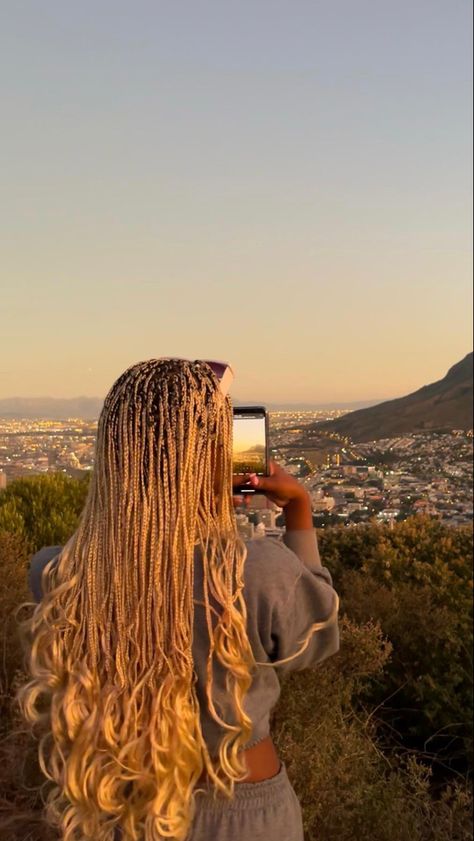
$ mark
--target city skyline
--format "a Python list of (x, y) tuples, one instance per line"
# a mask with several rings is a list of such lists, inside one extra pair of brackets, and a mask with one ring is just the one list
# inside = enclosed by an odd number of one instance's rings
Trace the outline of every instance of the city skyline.
[(472, 349), (471, 216), (472, 8), (442, 0), (378, 4), (371, 2), (329, 4), (300, 2), (298, 7), (278, 1), (225, 6), (208, 0), (198, 5), (137, 3), (67, 4), (27, 0), (4, 13), (0, 35), (0, 84), (3, 88), (1, 266), (0, 398), (104, 396), (121, 373), (133, 363), (153, 357), (176, 356), (230, 360), (236, 372), (232, 395), (264, 403), (317, 405), (394, 399), (439, 379)]

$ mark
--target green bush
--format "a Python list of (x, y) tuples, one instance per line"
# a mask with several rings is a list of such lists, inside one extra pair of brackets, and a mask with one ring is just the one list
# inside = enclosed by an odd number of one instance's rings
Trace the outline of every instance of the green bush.
[(341, 613), (361, 623), (374, 619), (379, 621), (384, 634), (392, 642), (394, 650), (383, 681), (373, 679), (368, 685), (362, 699), (375, 706), (389, 700), (378, 713), (389, 725), (391, 734), (407, 746), (426, 746), (426, 754), (436, 754), (439, 760), (472, 768), (473, 722), (472, 617), (472, 527), (452, 528), (425, 516), (416, 516), (396, 525), (393, 530), (382, 524), (373, 524), (355, 529), (334, 529), (318, 535), (321, 555), (331, 569), (341, 600)]
[(89, 474), (80, 479), (74, 479), (63, 474), (58, 473), (15, 480), (0, 495), (0, 530), (23, 535), (28, 540), (31, 551), (36, 551), (46, 545), (63, 545), (75, 530), (86, 499), (89, 482)]

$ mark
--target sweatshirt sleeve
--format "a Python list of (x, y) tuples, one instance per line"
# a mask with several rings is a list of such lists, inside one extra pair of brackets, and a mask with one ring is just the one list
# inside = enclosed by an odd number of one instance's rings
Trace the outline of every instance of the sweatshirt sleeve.
[(43, 594), (41, 585), (42, 581), (42, 574), (44, 569), (49, 562), (60, 553), (62, 546), (47, 546), (35, 553), (31, 559), (28, 577), (28, 584), (31, 591), (36, 602), (40, 602)]
[(296, 554), (302, 563), (310, 569), (315, 575), (319, 575), (331, 585), (333, 584), (331, 575), (328, 569), (322, 565), (318, 546), (316, 530), (312, 529), (291, 530), (286, 530), (283, 535), (283, 541), (286, 546)]
[(288, 550), (287, 567), (287, 593), (284, 599), (276, 598), (272, 606), (272, 649), (269, 653), (272, 662), (284, 659), (296, 653), (301, 646), (313, 624), (329, 620), (327, 627), (313, 631), (306, 648), (298, 657), (277, 667), (282, 674), (315, 666), (339, 650), (340, 643), (338, 617), (339, 599), (335, 590), (329, 570), (321, 564), (315, 529), (295, 531), (286, 531), (283, 540)]

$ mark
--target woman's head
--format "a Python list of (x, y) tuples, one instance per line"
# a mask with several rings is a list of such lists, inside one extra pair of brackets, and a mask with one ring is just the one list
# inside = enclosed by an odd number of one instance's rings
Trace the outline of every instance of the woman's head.
[(110, 493), (116, 493), (116, 505), (124, 505), (132, 494), (136, 506), (152, 499), (165, 509), (164, 513), (173, 519), (185, 503), (193, 512), (193, 520), (188, 529), (203, 525), (199, 520), (220, 511), (227, 519), (232, 516), (231, 496), (232, 486), (232, 412), (230, 400), (222, 395), (217, 377), (206, 362), (163, 358), (148, 360), (131, 366), (116, 380), (106, 398), (99, 421), (94, 480)]
[[(250, 735), (252, 723), (242, 708), (254, 662), (246, 631), (246, 613), (242, 594), (245, 547), (237, 532), (232, 503), (232, 411), (229, 399), (222, 396), (217, 378), (206, 362), (165, 359), (153, 359), (132, 366), (117, 379), (107, 396), (99, 420), (94, 471), (79, 526), (61, 552), (57, 565), (47, 567), (43, 577), (45, 596), (30, 622), (33, 641), (30, 659), (31, 680), (19, 693), (25, 715), (30, 721), (43, 720), (46, 730), (40, 749), (43, 770), (53, 782), (47, 816), (61, 828), (64, 841), (83, 837), (106, 841), (115, 826), (121, 825), (124, 841), (152, 840), (162, 832), (183, 839), (190, 823), (193, 789), (204, 768), (217, 786), (228, 793), (246, 771), (237, 754)], [(211, 653), (227, 671), (229, 692), (238, 726), (227, 724), (216, 715), (212, 699), (212, 666), (207, 687), (209, 711), (224, 726), (218, 760), (211, 760), (202, 734), (191, 647), (193, 635), (193, 572), (197, 542), (202, 548), (206, 614), (210, 617), (209, 591), (218, 615), (211, 634)]]

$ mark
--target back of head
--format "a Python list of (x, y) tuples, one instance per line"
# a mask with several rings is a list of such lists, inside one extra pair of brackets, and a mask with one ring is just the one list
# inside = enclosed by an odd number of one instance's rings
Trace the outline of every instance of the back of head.
[[(61, 830), (64, 841), (80, 838), (112, 839), (114, 827), (121, 826), (123, 841), (154, 841), (164, 834), (184, 840), (192, 818), (194, 804), (192, 791), (203, 769), (228, 796), (246, 771), (236, 755), (251, 733), (251, 724), (242, 707), (254, 662), (245, 627), (245, 607), (242, 595), (245, 545), (238, 537), (232, 503), (232, 411), (229, 399), (222, 396), (216, 376), (205, 362), (155, 358), (129, 367), (111, 387), (99, 419), (95, 466), (87, 499), (78, 528), (61, 552), (57, 566), (45, 569), (45, 596), (32, 617), (31, 681), (19, 692), (24, 714), (31, 721), (42, 720), (46, 735), (39, 748), (44, 770), (53, 782), (46, 815)], [(226, 669), (238, 726), (224, 726), (218, 761), (210, 758), (202, 735), (192, 659), (194, 545), (202, 545), (206, 604), (211, 591), (220, 608), (210, 647)], [(211, 678), (208, 687), (209, 710), (213, 714)]]
[(171, 531), (182, 528), (184, 513), (192, 518), (186, 522), (186, 534), (196, 537), (206, 531), (211, 519), (218, 516), (221, 528), (233, 530), (232, 486), (232, 411), (229, 399), (222, 396), (217, 378), (205, 362), (168, 359), (152, 359), (129, 368), (115, 383), (106, 398), (99, 421), (96, 453), (95, 490), (91, 514), (101, 509), (104, 516), (122, 509), (128, 511), (127, 520), (136, 513), (142, 522), (145, 511), (152, 517), (158, 512), (165, 518), (164, 526)]

